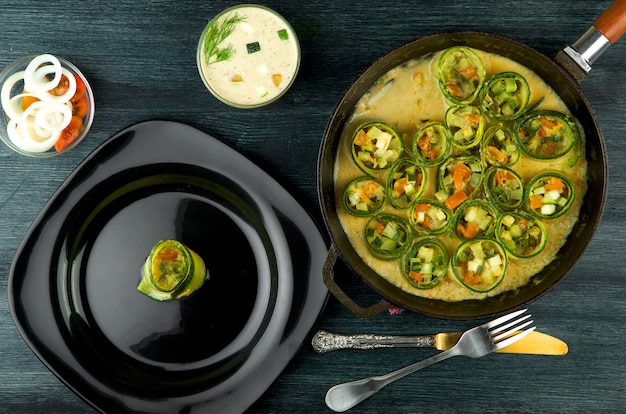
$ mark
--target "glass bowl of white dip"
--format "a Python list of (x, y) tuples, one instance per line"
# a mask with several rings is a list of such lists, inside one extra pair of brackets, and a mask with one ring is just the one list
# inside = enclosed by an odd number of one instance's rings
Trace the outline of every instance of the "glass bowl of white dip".
[(201, 79), (209, 91), (218, 99), (224, 103), (237, 108), (254, 108), (266, 105), (279, 99), (294, 82), (300, 65), (300, 47), (296, 33), (288, 22), (275, 11), (264, 6), (253, 4), (242, 4), (224, 10), (210, 20), (199, 39), (197, 51), (197, 64)]

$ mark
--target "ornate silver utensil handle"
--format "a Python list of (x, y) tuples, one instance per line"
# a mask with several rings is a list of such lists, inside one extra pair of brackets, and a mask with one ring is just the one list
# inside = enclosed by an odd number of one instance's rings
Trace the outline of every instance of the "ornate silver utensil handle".
[(312, 343), (313, 348), (319, 353), (324, 353), (336, 350), (347, 349), (358, 349), (365, 350), (379, 348), (408, 347), (435, 347), (435, 339), (433, 335), (425, 336), (408, 336), (386, 335), (364, 334), (338, 334), (323, 330), (320, 330), (313, 336)]

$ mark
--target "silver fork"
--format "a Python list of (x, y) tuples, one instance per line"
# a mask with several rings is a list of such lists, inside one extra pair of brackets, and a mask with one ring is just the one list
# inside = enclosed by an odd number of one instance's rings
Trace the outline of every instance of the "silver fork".
[(448, 350), (421, 361), (384, 375), (372, 377), (336, 385), (328, 390), (325, 400), (328, 407), (334, 411), (341, 412), (348, 410), (374, 394), (389, 384), (421, 369), (454, 356), (467, 356), (473, 358), (478, 358), (510, 345), (519, 340), (534, 330), (535, 326), (524, 329), (533, 323), (530, 314), (523, 315), (528, 309), (523, 309), (506, 315), (489, 322), (466, 331), (462, 335), (457, 344)]

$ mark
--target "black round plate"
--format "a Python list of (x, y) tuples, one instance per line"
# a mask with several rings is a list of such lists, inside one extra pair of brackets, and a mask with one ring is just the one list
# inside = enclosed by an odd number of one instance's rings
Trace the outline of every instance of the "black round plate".
[[(282, 371), (301, 344), (325, 304), (327, 293), (320, 276), (327, 249), (316, 225), (285, 189), (245, 157), (203, 132), (186, 125), (163, 121), (150, 121), (131, 126), (106, 142), (85, 160), (50, 199), (22, 242), (12, 266), (9, 286), (11, 308), (16, 325), (33, 351), (62, 381), (94, 407), (107, 412), (203, 412), (241, 412), (257, 400)], [(177, 239), (198, 253), (206, 263), (209, 276), (203, 287), (188, 297), (178, 300), (159, 302), (137, 291), (142, 265), (152, 246), (162, 239)]]

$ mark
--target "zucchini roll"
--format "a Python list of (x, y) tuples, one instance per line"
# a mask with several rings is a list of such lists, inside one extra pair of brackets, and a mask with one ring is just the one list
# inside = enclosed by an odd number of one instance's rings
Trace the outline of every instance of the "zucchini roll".
[(526, 110), (530, 95), (530, 89), (527, 82), (523, 76), (514, 72), (505, 72), (497, 75), (490, 79), (481, 90), (480, 97), (481, 105), (491, 118), (504, 121), (515, 119), (520, 116)]
[(482, 157), (487, 164), (498, 166), (513, 166), (519, 159), (521, 152), (515, 140), (515, 133), (508, 125), (489, 125), (485, 131), (481, 146)]
[(522, 179), (516, 172), (509, 168), (505, 167), (494, 167), (489, 168), (486, 173), (484, 183), (485, 192), (489, 201), (502, 210), (513, 210), (521, 207), (524, 201), (524, 183)]
[(438, 62), (438, 74), (439, 86), (445, 98), (449, 101), (455, 104), (468, 104), (475, 100), (485, 81), (486, 72), (483, 63), (477, 54), (467, 47), (460, 46), (456, 46), (447, 49), (442, 52)]
[(448, 270), (449, 260), (449, 256), (447, 248), (442, 241), (436, 238), (424, 238), (414, 243), (403, 258), (402, 267), (403, 274), (411, 285), (419, 289), (429, 289), (434, 287), (440, 283), (445, 277)]
[(547, 241), (546, 231), (541, 222), (529, 215), (517, 212), (507, 212), (498, 218), (495, 231), (497, 239), (501, 242), (506, 250), (513, 256), (520, 258), (529, 258), (537, 255), (545, 248)]
[(152, 298), (161, 301), (181, 298), (189, 295), (197, 290), (204, 284), (207, 274), (205, 265), (201, 257), (181, 243), (175, 240), (161, 240), (152, 249), (143, 266), (142, 277), (137, 289)]
[(483, 179), (482, 161), (477, 157), (473, 156), (463, 156), (459, 157), (450, 158), (443, 164), (439, 167), (438, 186), (436, 196), (437, 200), (445, 204), (447, 208), (453, 211), (467, 199), (475, 195), (482, 185)]
[(479, 144), (482, 138), (484, 129), (485, 121), (480, 107), (472, 105), (451, 106), (445, 113), (445, 123), (451, 134), (452, 138), (452, 144), (459, 149), (468, 149)]
[(374, 178), (367, 176), (360, 176), (348, 183), (344, 189), (342, 199), (343, 206), (347, 212), (355, 216), (360, 217), (370, 216), (376, 213), (383, 207), (385, 200), (385, 187), (379, 183)]
[(444, 124), (439, 122), (431, 122), (421, 127), (415, 135), (412, 144), (412, 150), (414, 155), (420, 163), (426, 166), (432, 166), (437, 165), (443, 161), (448, 155), (450, 151), (450, 143), (452, 139), (450, 132)]
[(452, 220), (452, 212), (444, 205), (434, 200), (417, 198), (410, 206), (408, 212), (409, 222), (414, 229), (423, 234), (435, 235), (444, 233), (450, 228)]
[(496, 240), (483, 238), (467, 241), (460, 244), (455, 251), (452, 260), (452, 271), (458, 281), (464, 286), (473, 291), (480, 292), (487, 292), (493, 289), (501, 282), (505, 275), (508, 261), (506, 254), (502, 246)]
[(453, 228), (457, 235), (462, 240), (469, 240), (481, 237), (488, 237), (493, 233), (497, 216), (495, 208), (485, 200), (478, 199), (472, 200), (462, 205), (457, 212), (454, 219)]
[(397, 161), (391, 168), (388, 174), (386, 182), (387, 198), (392, 206), (399, 209), (406, 209), (414, 199), (420, 196), (424, 188), (426, 180), (426, 171), (417, 163), (413, 159), (403, 158)]
[(406, 251), (410, 244), (411, 236), (408, 224), (405, 219), (389, 214), (381, 214), (373, 217), (367, 222), (365, 230), (365, 238), (366, 244), (371, 253), (376, 257), (383, 260), (390, 260), (399, 257)]
[(526, 206), (529, 212), (539, 218), (544, 220), (555, 219), (563, 215), (569, 209), (573, 202), (575, 193), (574, 186), (570, 179), (562, 174), (555, 172), (546, 172), (535, 176), (528, 184), (525, 199)]
[(565, 115), (556, 111), (546, 110), (532, 112), (517, 120), (515, 127), (516, 137), (518, 145), (525, 154), (532, 158), (546, 160), (555, 159), (564, 155), (573, 147), (578, 135), (576, 124)]
[(375, 175), (378, 171), (388, 169), (400, 156), (404, 149), (400, 135), (391, 126), (381, 122), (369, 122), (357, 128), (351, 143), (351, 151), (352, 157), (357, 166), (364, 172), (369, 175)]

